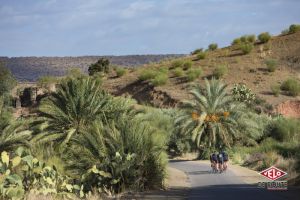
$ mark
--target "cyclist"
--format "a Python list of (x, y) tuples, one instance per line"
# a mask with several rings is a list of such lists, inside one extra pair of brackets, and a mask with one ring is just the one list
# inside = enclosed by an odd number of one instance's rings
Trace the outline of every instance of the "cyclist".
[(218, 163), (217, 152), (215, 152), (211, 154), (210, 159), (212, 169), (214, 173), (218, 172)]
[(218, 155), (217, 154), (219, 169), (220, 174), (222, 172), (224, 168), (223, 169), (224, 160), (223, 155), (220, 151)]
[(222, 152), (221, 151), (223, 158), (224, 163), (223, 166), (223, 167), (224, 172), (227, 168), (227, 164), (228, 160), (229, 160), (228, 155), (223, 149)]

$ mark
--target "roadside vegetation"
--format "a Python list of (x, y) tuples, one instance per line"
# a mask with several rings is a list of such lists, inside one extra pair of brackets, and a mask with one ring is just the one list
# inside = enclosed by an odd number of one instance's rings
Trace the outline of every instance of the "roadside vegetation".
[(299, 140), (300, 135), (298, 131), (300, 122), (298, 119), (289, 119), (281, 117), (276, 117), (272, 118), (266, 116), (260, 117), (259, 121), (263, 126), (263, 131), (257, 136), (255, 145), (245, 146), (237, 146), (231, 149), (230, 152), (232, 159), (233, 163), (240, 164), (251, 168), (259, 171), (267, 168), (273, 165), (289, 173), (289, 179), (290, 183), (294, 184), (299, 181), (298, 170), (299, 155), (298, 153), (300, 145)]
[[(1, 156), (0, 163), (1, 183), (0, 181), (1, 196), (5, 199), (19, 199), (31, 192), (55, 197), (64, 196), (71, 198), (83, 198), (92, 192), (111, 196), (127, 190), (140, 190), (163, 187), (164, 179), (166, 175), (165, 168), (167, 161), (166, 150), (169, 136), (163, 133), (158, 122), (160, 118), (152, 117), (152, 112), (145, 109), (141, 113), (131, 107), (136, 104), (133, 100), (120, 97), (114, 97), (105, 92), (101, 86), (101, 80), (97, 77), (92, 76), (88, 77), (66, 77), (60, 81), (57, 90), (41, 101), (39, 108), (39, 116), (22, 120), (14, 121), (9, 107), (5, 105), (1, 96), (0, 119), (0, 150)], [(145, 120), (148, 116), (152, 120)]]

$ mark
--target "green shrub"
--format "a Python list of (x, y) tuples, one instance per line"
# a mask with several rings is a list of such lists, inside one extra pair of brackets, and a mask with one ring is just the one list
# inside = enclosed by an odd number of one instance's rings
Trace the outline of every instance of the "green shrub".
[(158, 73), (150, 82), (155, 86), (159, 86), (164, 85), (168, 82), (168, 75), (164, 73)]
[[(7, 126), (10, 126), (12, 123), (13, 116), (11, 111), (9, 107), (5, 105), (5, 100), (3, 96), (0, 96), (0, 130), (1, 134), (0, 139), (4, 141), (3, 135), (5, 135), (5, 128), (7, 131)], [(0, 150), (1, 151), (7, 149), (3, 149), (0, 147)], [(1, 147), (2, 146), (2, 142), (0, 142), (0, 145)], [(16, 131), (12, 130), (12, 134), (13, 133)], [(11, 138), (13, 138), (12, 136)]]
[(237, 101), (248, 103), (252, 103), (255, 99), (255, 95), (250, 88), (247, 88), (245, 84), (235, 84), (231, 91), (234, 98)]
[(180, 67), (182, 68), (184, 64), (184, 60), (183, 60), (179, 59), (181, 60), (176, 60), (171, 63), (171, 69), (174, 69)]
[(282, 142), (287, 141), (285, 142), (299, 141), (300, 137), (300, 131), (299, 133), (300, 127), (300, 123), (299, 119), (295, 119), (279, 118), (272, 123), (271, 127), (270, 136), (279, 141)]
[(280, 160), (281, 156), (275, 151), (269, 151), (264, 154), (264, 159), (262, 160), (263, 162), (262, 161), (262, 166), (258, 167), (257, 170), (263, 170), (269, 167), (270, 166), (271, 166), (275, 165), (279, 158)]
[(218, 48), (218, 44), (217, 43), (213, 43), (209, 45), (208, 48), (208, 49), (212, 51), (217, 49)]
[(285, 35), (290, 33), (290, 30), (288, 29), (284, 29), (283, 31), (282, 29), (281, 35)]
[(213, 76), (219, 79), (220, 78), (221, 78), (227, 74), (228, 73), (228, 69), (227, 66), (223, 65), (219, 65), (221, 66), (216, 67), (213, 73)]
[(266, 59), (265, 63), (267, 66), (268, 71), (270, 72), (274, 72), (276, 70), (277, 66), (277, 60), (271, 59), (267, 60)]
[(299, 31), (300, 29), (300, 25), (296, 24), (291, 24), (293, 25), (290, 25), (289, 29), (289, 33), (295, 33)]
[(47, 88), (49, 85), (54, 84), (57, 82), (58, 82), (58, 81), (57, 77), (51, 76), (41, 76), (43, 77), (39, 77), (37, 81), (37, 86), (40, 87)]
[(161, 73), (163, 73), (167, 74), (169, 72), (169, 68), (167, 67), (161, 67), (157, 70)]
[(256, 39), (256, 37), (253, 33), (252, 35), (244, 35), (239, 38), (234, 39), (232, 43), (232, 45), (239, 45), (245, 43), (255, 43)]
[[(72, 69), (68, 70), (67, 74), (67, 78), (80, 78), (86, 76), (82, 71), (80, 68), (70, 68)], [(56, 78), (57, 80), (59, 79), (57, 78)]]
[(268, 42), (271, 38), (271, 36), (268, 32), (264, 32), (258, 35), (258, 37), (259, 41), (263, 43), (264, 43)]
[(205, 52), (201, 52), (196, 55), (197, 60), (205, 59), (206, 57), (206, 53)]
[(198, 48), (200, 49), (197, 49), (190, 53), (193, 55), (195, 55), (201, 52), (203, 52), (203, 48)]
[(148, 80), (152, 79), (156, 76), (157, 72), (153, 69), (143, 69), (140, 74), (139, 77), (139, 79), (145, 81), (143, 80)]
[(246, 43), (247, 41), (247, 36), (245, 35), (243, 36), (241, 36), (240, 39), (242, 43)]
[(198, 68), (194, 69), (190, 69), (187, 73), (187, 80), (189, 81), (193, 81), (201, 76), (202, 72), (202, 69), (201, 68)]
[(232, 45), (240, 45), (242, 42), (240, 38), (237, 38), (232, 41)]
[(4, 95), (4, 94), (8, 93), (17, 85), (17, 81), (16, 80), (13, 76), (9, 69), (4, 66), (0, 60), (0, 96)]
[(298, 80), (291, 78), (289, 79), (288, 79), (281, 84), (281, 89), (288, 92), (291, 96), (298, 96), (300, 93), (300, 84)]
[(247, 35), (247, 42), (254, 43), (256, 41), (256, 37), (253, 33), (252, 35)]
[(271, 90), (274, 96), (278, 97), (280, 93), (280, 85), (272, 85), (271, 88)]
[(242, 43), (240, 46), (241, 51), (242, 49), (243, 54), (248, 54), (252, 51), (254, 47), (253, 44), (249, 43)]
[(174, 71), (173, 70), (175, 76), (178, 77), (182, 77), (184, 73), (183, 69), (178, 67), (179, 68), (175, 68)]
[(92, 76), (97, 73), (108, 73), (110, 70), (110, 62), (109, 60), (105, 58), (103, 58), (99, 59), (96, 63), (90, 65), (88, 69), (89, 75)]
[(186, 60), (183, 64), (183, 69), (186, 70), (190, 69), (191, 68), (193, 64), (192, 61), (188, 60), (187, 62)]
[(121, 77), (127, 73), (127, 69), (123, 68), (116, 68), (116, 71), (117, 77)]

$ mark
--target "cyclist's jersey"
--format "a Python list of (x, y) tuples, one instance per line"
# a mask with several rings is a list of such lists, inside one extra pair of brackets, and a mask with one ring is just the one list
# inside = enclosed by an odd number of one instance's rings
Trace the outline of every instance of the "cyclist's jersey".
[(222, 153), (224, 161), (228, 161), (228, 155), (224, 150)]
[(219, 163), (223, 163), (224, 161), (222, 153), (219, 153), (218, 156), (218, 161)]
[(212, 154), (210, 157), (210, 160), (213, 161), (217, 162), (217, 155), (216, 154)]

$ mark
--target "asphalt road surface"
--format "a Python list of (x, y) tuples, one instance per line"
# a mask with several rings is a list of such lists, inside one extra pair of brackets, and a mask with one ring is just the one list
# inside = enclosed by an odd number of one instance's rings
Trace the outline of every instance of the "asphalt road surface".
[(247, 184), (244, 180), (244, 176), (237, 176), (233, 170), (229, 168), (225, 173), (219, 174), (215, 174), (211, 173), (211, 169), (209, 163), (204, 163), (192, 161), (171, 161), (169, 166), (183, 171), (188, 175), (190, 184), (190, 188), (187, 192), (187, 199), (208, 200), (272, 200), (295, 199), (300, 199), (300, 192), (299, 188), (290, 188), (286, 191), (271, 191), (266, 189), (258, 188), (256, 184)]

